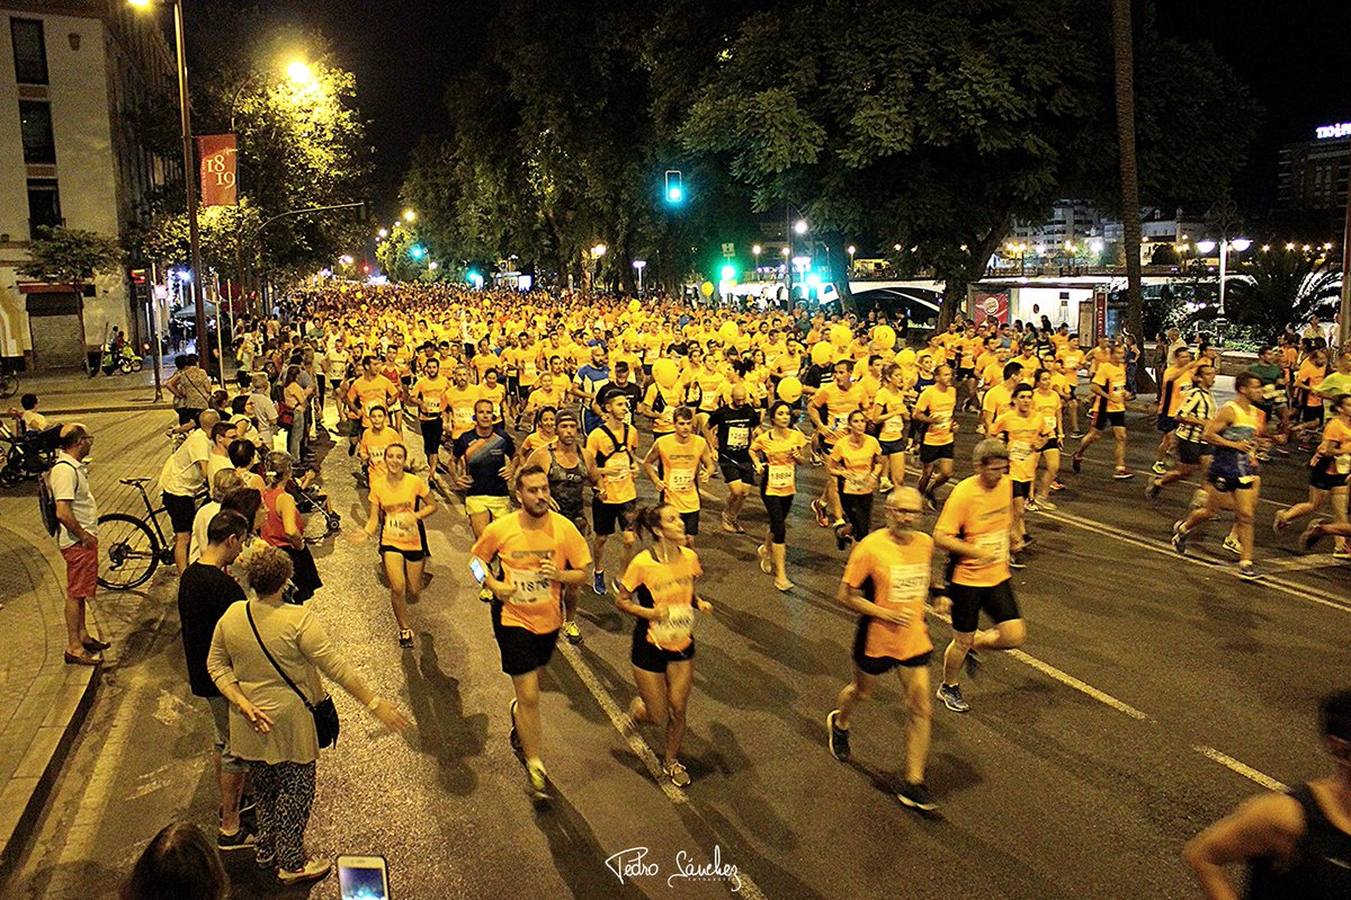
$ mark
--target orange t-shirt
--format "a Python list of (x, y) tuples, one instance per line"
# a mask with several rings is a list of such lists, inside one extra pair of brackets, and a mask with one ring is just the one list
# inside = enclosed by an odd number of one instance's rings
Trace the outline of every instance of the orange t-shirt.
[(501, 562), (504, 579), (514, 587), (512, 597), (500, 603), (502, 625), (520, 627), (537, 634), (546, 634), (558, 630), (562, 624), (562, 586), (560, 582), (545, 580), (538, 575), (542, 559), (551, 558), (557, 569), (584, 569), (593, 562), (587, 544), (573, 523), (557, 513), (550, 511), (542, 528), (525, 528), (521, 524), (526, 514), (522, 511), (491, 522), (472, 547), (471, 554), (485, 563), (491, 563), (495, 557)]
[(843, 581), (851, 587), (861, 590), (866, 599), (887, 609), (911, 609), (912, 615), (909, 624), (900, 625), (872, 618), (866, 619), (864, 654), (868, 656), (907, 660), (930, 651), (933, 646), (928, 633), (924, 610), (930, 582), (933, 539), (927, 534), (912, 532), (908, 542), (902, 543), (896, 540), (887, 529), (878, 529), (857, 543), (850, 555), (843, 574)]
[(988, 565), (977, 565), (973, 558), (959, 557), (951, 579), (952, 583), (980, 587), (996, 586), (1011, 577), (1008, 563), (1009, 534), (1012, 523), (1012, 479), (1002, 477), (994, 489), (987, 491), (980, 485), (980, 475), (972, 475), (961, 481), (947, 498), (935, 528), (935, 534), (943, 534), (975, 545), (994, 559)]

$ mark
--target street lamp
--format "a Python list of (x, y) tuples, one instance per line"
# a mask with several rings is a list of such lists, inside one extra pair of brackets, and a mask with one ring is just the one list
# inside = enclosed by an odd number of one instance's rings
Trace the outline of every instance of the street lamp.
[[(192, 273), (200, 273), (202, 268), (198, 219), (198, 200), (196, 186), (197, 173), (192, 150), (192, 139), (182, 0), (161, 0), (173, 7), (179, 95), (180, 126), (183, 152), (183, 168)], [(190, 280), (194, 309), (197, 353), (208, 363), (206, 367), (209, 372), (209, 346), (207, 339), (204, 299), (197, 277)], [(153, 0), (128, 0), (129, 4), (139, 9), (150, 9)]]
[(403, 221), (407, 223), (411, 223), (415, 221), (417, 217), (416, 212), (410, 208), (403, 211), (402, 216)]
[(755, 262), (755, 266), (757, 277), (759, 274), (759, 259), (762, 251), (762, 247), (759, 243), (752, 245), (752, 251)]
[(428, 263), (428, 267), (430, 271), (436, 271), (439, 267), (439, 263), (434, 260)]
[(296, 59), (289, 63), (287, 67), (287, 75), (290, 81), (299, 86), (308, 86), (315, 83), (316, 78), (310, 66), (304, 60)]
[(637, 286), (638, 294), (641, 296), (643, 292), (642, 281), (644, 268), (647, 264), (646, 260), (636, 259), (631, 264), (636, 271), (638, 281)]
[(383, 240), (389, 236), (389, 230), (384, 227), (380, 227), (376, 233), (378, 238)]
[(800, 219), (794, 224), (793, 228), (794, 232), (799, 235), (805, 235), (809, 229), (808, 223), (804, 219)]
[(849, 274), (851, 278), (854, 273), (854, 259), (856, 251), (856, 246), (851, 244), (846, 249), (850, 258), (849, 269)]

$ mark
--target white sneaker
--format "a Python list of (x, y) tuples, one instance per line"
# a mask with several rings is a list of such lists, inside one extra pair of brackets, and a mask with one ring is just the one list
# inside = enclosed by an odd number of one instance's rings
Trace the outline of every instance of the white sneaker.
[(294, 871), (279, 869), (277, 873), (278, 880), (284, 885), (294, 885), (319, 880), (327, 876), (331, 870), (332, 864), (328, 859), (309, 858), (300, 870)]

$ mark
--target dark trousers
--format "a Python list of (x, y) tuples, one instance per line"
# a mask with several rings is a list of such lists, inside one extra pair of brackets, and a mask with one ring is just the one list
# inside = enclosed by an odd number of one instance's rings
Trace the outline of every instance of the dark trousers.
[(255, 855), (260, 860), (274, 858), (278, 868), (295, 872), (305, 865), (304, 837), (315, 795), (317, 762), (268, 764), (254, 761), (250, 766), (250, 777), (257, 806), (258, 833), (256, 839)]

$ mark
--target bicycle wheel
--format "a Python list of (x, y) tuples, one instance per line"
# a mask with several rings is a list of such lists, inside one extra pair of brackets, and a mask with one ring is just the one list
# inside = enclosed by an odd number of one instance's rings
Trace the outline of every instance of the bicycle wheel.
[(143, 521), (133, 516), (119, 513), (101, 515), (98, 521), (100, 550), (98, 583), (104, 587), (115, 590), (129, 590), (147, 582), (159, 564), (161, 548), (155, 535)]
[(8, 398), (13, 396), (19, 391), (19, 380), (17, 376), (12, 373), (7, 372), (0, 375), (0, 398)]

